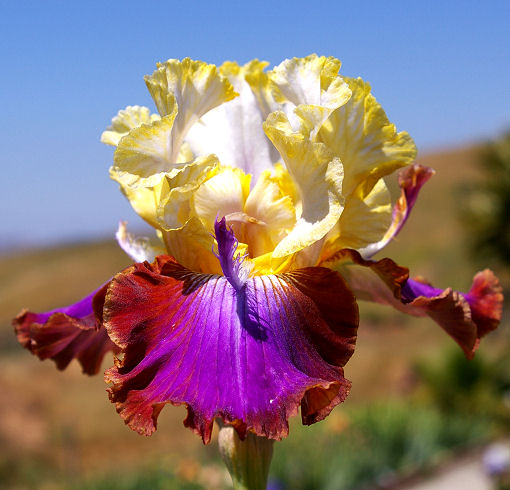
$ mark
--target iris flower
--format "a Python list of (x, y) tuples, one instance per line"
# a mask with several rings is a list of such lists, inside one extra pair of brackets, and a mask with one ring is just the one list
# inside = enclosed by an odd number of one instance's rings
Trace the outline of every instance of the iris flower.
[[(113, 351), (116, 363), (105, 372), (110, 399), (128, 426), (147, 436), (155, 430), (158, 414), (167, 403), (187, 406), (185, 424), (209, 443), (214, 420), (233, 426), (242, 439), (249, 433), (276, 441), (288, 435), (288, 419), (300, 410), (304, 425), (318, 422), (349, 395), (350, 383), (344, 376), (344, 366), (354, 352), (358, 323), (358, 299), (387, 304), (413, 316), (429, 316), (459, 344), (468, 358), (473, 356), (481, 337), (497, 327), (501, 316), (502, 294), (497, 278), (488, 270), (477, 273), (468, 293), (436, 288), (422, 280), (409, 280), (409, 271), (387, 258), (371, 259), (401, 231), (422, 187), (434, 171), (413, 163), (417, 149), (407, 132), (397, 132), (363, 80), (339, 76), (340, 62), (335, 58), (312, 55), (288, 60), (266, 72), (267, 63), (254, 60), (243, 66), (228, 61), (219, 67), (190, 59), (162, 62), (145, 80), (158, 112), (153, 115), (147, 107), (129, 106), (117, 114), (101, 140), (116, 147), (110, 173), (137, 213), (156, 230), (153, 238), (134, 237), (122, 222), (116, 235), (120, 245), (136, 262), (74, 305), (44, 313), (23, 312), (14, 320), (19, 342), (41, 359), (52, 358), (61, 370), (76, 358), (88, 375), (96, 373), (106, 352)], [(394, 203), (385, 181), (397, 171), (401, 195)]]

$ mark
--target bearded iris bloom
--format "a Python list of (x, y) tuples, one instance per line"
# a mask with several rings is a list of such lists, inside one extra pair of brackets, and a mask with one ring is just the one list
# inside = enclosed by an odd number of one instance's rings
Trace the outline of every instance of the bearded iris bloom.
[[(243, 66), (228, 62), (219, 67), (190, 59), (167, 61), (145, 80), (158, 112), (153, 115), (147, 107), (129, 106), (117, 113), (101, 140), (116, 147), (110, 174), (138, 214), (156, 230), (153, 238), (136, 238), (121, 223), (116, 238), (135, 263), (74, 305), (44, 313), (22, 312), (14, 321), (20, 343), (41, 359), (52, 358), (61, 369), (76, 358), (88, 374), (96, 373), (106, 352), (115, 353), (115, 364), (105, 372), (110, 399), (125, 422), (140, 434), (151, 435), (164, 404), (187, 405), (185, 424), (209, 443), (214, 419), (233, 426), (242, 439), (248, 432), (272, 440), (287, 436), (289, 418), (300, 410), (303, 423), (312, 424), (326, 417), (349, 394), (350, 384), (342, 370), (354, 351), (358, 321), (357, 299), (386, 303), (408, 314), (432, 317), (472, 358), (481, 338), (499, 325), (503, 295), (497, 279), (489, 269), (477, 274), (468, 293), (436, 288), (422, 281), (409, 279), (409, 271), (387, 258), (375, 261), (371, 258), (394, 238), (405, 223), (421, 189), (434, 171), (413, 163), (417, 149), (407, 132), (397, 132), (363, 80), (339, 76), (340, 61), (314, 55), (285, 61), (268, 72), (265, 63), (254, 60)], [(385, 180), (398, 171), (401, 196), (393, 203)]]

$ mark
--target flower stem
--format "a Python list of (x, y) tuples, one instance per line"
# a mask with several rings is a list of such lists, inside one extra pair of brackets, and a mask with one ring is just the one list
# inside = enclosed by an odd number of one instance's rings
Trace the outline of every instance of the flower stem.
[(257, 436), (248, 432), (244, 441), (240, 439), (235, 429), (231, 426), (226, 425), (220, 427), (218, 442), (221, 454), (233, 481), (233, 486), (235, 490), (262, 490), (266, 489), (268, 476), (273, 450), (273, 440)]

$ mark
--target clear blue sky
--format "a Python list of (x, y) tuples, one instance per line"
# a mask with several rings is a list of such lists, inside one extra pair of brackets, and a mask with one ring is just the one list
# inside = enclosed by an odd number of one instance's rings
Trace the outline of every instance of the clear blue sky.
[(421, 151), (496, 136), (510, 125), (510, 1), (329, 1), (258, 2), (170, 1), (153, 2), (129, 1), (0, 1), (0, 47), (2, 72), (0, 98), (2, 113), (0, 123), (2, 191), (0, 195), (0, 249), (12, 243), (35, 245), (113, 235), (119, 219), (127, 219), (137, 227), (140, 223), (108, 175), (113, 150), (99, 143), (99, 135), (119, 109), (132, 104), (152, 105), (142, 75), (152, 72), (156, 61), (189, 56), (218, 64), (227, 59), (243, 62), (256, 57), (277, 64), (285, 58), (313, 53), (337, 56), (343, 63), (341, 73), (371, 81), (374, 93), (398, 128), (409, 131)]

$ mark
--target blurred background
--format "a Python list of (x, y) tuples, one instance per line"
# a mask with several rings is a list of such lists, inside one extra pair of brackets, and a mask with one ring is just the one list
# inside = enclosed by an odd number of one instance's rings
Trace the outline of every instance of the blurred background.
[[(208, 447), (182, 425), (185, 409), (168, 406), (160, 415), (158, 432), (146, 439), (126, 428), (107, 399), (102, 377), (84, 377), (76, 363), (59, 373), (51, 361), (41, 362), (17, 346), (10, 321), (23, 307), (43, 311), (76, 301), (131, 262), (111, 239), (121, 218), (137, 229), (145, 228), (108, 176), (113, 150), (100, 144), (99, 136), (119, 109), (136, 104), (153, 107), (142, 76), (152, 72), (157, 61), (188, 56), (218, 64), (230, 59), (243, 63), (253, 58), (268, 60), (272, 66), (289, 57), (318, 53), (337, 57), (344, 62), (340, 73), (370, 81), (375, 95), (399, 130), (407, 130), (419, 145), (419, 162), (438, 171), (424, 189), (402, 234), (382, 253), (438, 286), (467, 291), (475, 271), (490, 265), (507, 288), (510, 282), (510, 134), (510, 40), (510, 3), (506, 1), (420, 2), (305, 2), (281, 3), (147, 2), (4, 2), (0, 2), (1, 55), (4, 68), (1, 81), (0, 160), (2, 175), (0, 245), (0, 488), (63, 489), (228, 488), (228, 478), (219, 459), (214, 439)], [(276, 444), (270, 482), (274, 489), (441, 488), (438, 478), (457, 478), (447, 488), (505, 488), (504, 476), (488, 477), (506, 466), (510, 428), (510, 350), (508, 316), (499, 331), (487, 337), (474, 361), (465, 362), (459, 349), (431, 320), (410, 318), (375, 305), (362, 305), (358, 347), (345, 372), (354, 385), (350, 397), (323, 422), (304, 429), (294, 420), (288, 440)]]

